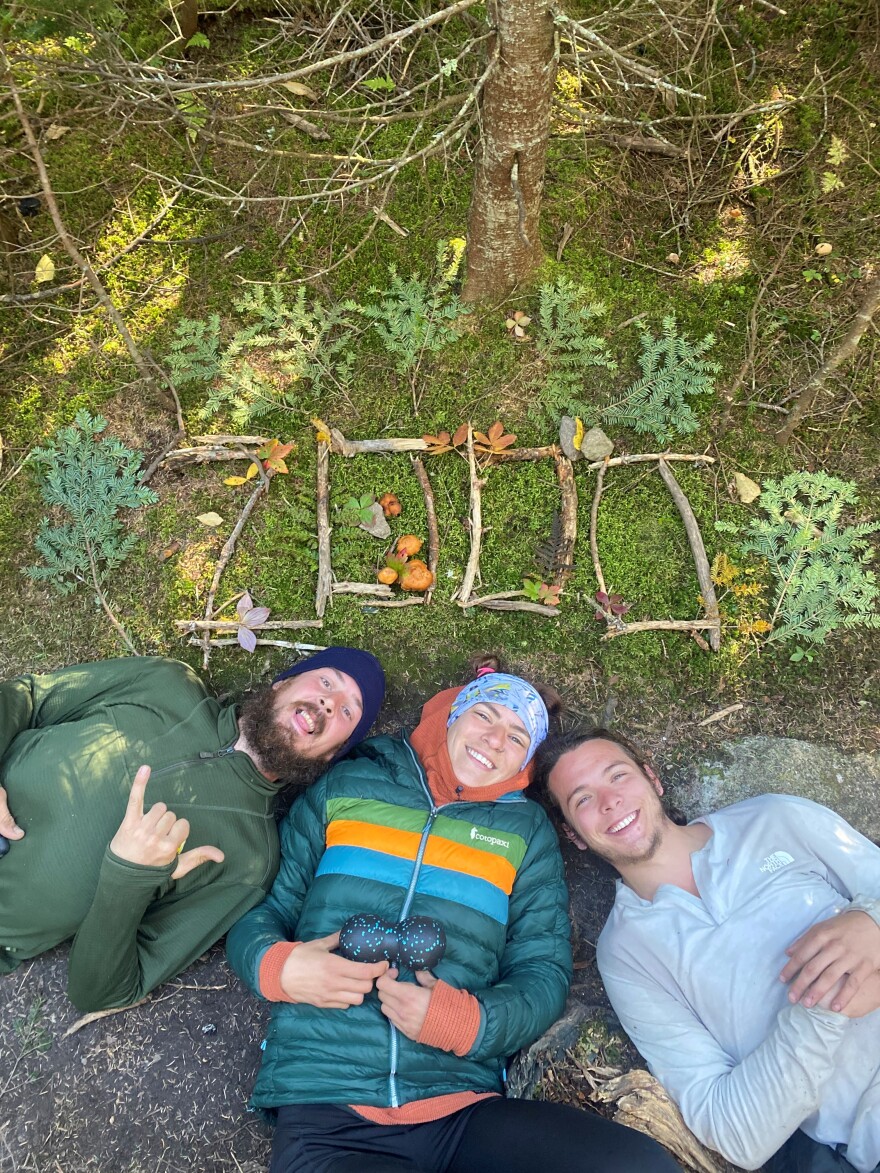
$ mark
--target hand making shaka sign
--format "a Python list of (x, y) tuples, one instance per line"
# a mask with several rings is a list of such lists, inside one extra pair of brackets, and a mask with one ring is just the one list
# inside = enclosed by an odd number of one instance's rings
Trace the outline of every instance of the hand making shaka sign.
[(208, 845), (195, 848), (180, 854), (191, 829), (187, 819), (180, 819), (161, 802), (154, 803), (145, 813), (144, 806), (145, 791), (151, 772), (150, 766), (140, 766), (133, 781), (124, 818), (109, 847), (119, 859), (138, 865), (162, 867), (171, 863), (179, 856), (178, 864), (171, 876), (176, 881), (206, 862), (223, 862), (224, 854), (218, 847)]

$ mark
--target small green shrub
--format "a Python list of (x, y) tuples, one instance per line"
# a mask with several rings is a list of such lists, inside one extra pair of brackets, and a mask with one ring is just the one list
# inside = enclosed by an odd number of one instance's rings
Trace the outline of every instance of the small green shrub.
[(604, 339), (589, 331), (592, 324), (607, 311), (603, 303), (586, 301), (586, 291), (563, 275), (552, 282), (540, 286), (538, 316), (540, 328), (537, 348), (545, 366), (545, 381), (540, 394), (540, 403), (556, 420), (563, 415), (588, 415), (591, 409), (584, 399), (584, 382), (594, 367), (614, 372), (618, 365), (608, 352)]
[(424, 354), (441, 350), (460, 336), (451, 324), (470, 312), (451, 288), (460, 266), (462, 249), (454, 242), (441, 242), (437, 252), (438, 277), (433, 285), (416, 275), (405, 279), (398, 274), (394, 265), (389, 268), (391, 282), (388, 290), (372, 287), (369, 293), (382, 295), (379, 302), (360, 307), (360, 311), (371, 323), (385, 350), (394, 359), (396, 371), (404, 376), (416, 370)]
[(278, 408), (302, 407), (304, 382), (315, 397), (333, 387), (347, 392), (355, 364), (353, 310), (358, 309), (351, 301), (329, 308), (316, 301), (308, 304), (306, 289), (301, 285), (291, 300), (276, 286), (257, 285), (232, 304), (243, 322), (224, 346), (219, 315), (214, 314), (204, 321), (185, 319), (179, 322), (166, 361), (175, 383), (208, 382), (207, 400), (199, 413), (204, 420), (224, 411), (236, 426), (245, 427), (254, 419)]
[(847, 526), (840, 523), (844, 509), (858, 504), (857, 486), (821, 472), (795, 472), (777, 482), (765, 481), (758, 503), (767, 517), (751, 519), (741, 548), (766, 560), (776, 583), (768, 642), (804, 641), (820, 645), (834, 629), (858, 627), (880, 628), (880, 614), (876, 609), (880, 592), (874, 572), (866, 568), (874, 556), (866, 538), (880, 529), (874, 521)]
[(639, 360), (643, 376), (630, 386), (622, 397), (600, 412), (602, 423), (632, 427), (636, 432), (653, 434), (659, 443), (667, 445), (676, 434), (687, 435), (697, 430), (699, 422), (687, 399), (714, 391), (714, 377), (721, 369), (718, 363), (705, 361), (703, 355), (714, 345), (714, 334), (709, 334), (699, 341), (692, 341), (678, 333), (675, 316), (671, 315), (663, 319), (661, 335), (656, 338), (648, 331), (641, 334), (643, 350)]
[(28, 567), (25, 572), (33, 580), (51, 582), (63, 595), (72, 592), (78, 583), (99, 584), (128, 557), (137, 541), (136, 534), (126, 534), (117, 514), (121, 508), (135, 509), (158, 501), (158, 494), (136, 482), (142, 456), (112, 438), (97, 439), (107, 426), (107, 420), (82, 410), (76, 415), (72, 426), (61, 429), (45, 448), (34, 449), (29, 460), (47, 471), (41, 491), (47, 504), (65, 511), (70, 520), (54, 525), (44, 516), (34, 543), (46, 565)]

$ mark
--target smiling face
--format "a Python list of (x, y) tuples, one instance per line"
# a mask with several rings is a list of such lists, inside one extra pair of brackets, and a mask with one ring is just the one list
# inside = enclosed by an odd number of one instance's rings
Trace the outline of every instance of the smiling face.
[(549, 776), (548, 789), (559, 805), (579, 847), (587, 847), (623, 872), (631, 865), (647, 862), (654, 856), (670, 823), (660, 802), (662, 787), (658, 778), (648, 766), (644, 770), (616, 743), (599, 738), (582, 743), (560, 757)]
[(334, 668), (317, 668), (272, 684), (273, 714), (280, 734), (289, 738), (300, 754), (311, 759), (328, 760), (350, 739), (364, 711), (359, 686), (351, 676)]
[(521, 771), (531, 743), (530, 738), (522, 721), (513, 711), (498, 704), (480, 701), (464, 712), (447, 728), (447, 747), (453, 770), (459, 782), (466, 787), (480, 787), (492, 785), (508, 780)]

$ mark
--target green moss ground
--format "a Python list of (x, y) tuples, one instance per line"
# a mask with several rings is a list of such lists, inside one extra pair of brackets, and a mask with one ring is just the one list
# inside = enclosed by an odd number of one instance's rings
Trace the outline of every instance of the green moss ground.
[[(683, 207), (678, 164), (622, 153), (606, 140), (561, 133), (551, 140), (541, 238), (551, 258), (565, 223), (575, 229), (561, 261), (548, 260), (542, 280), (563, 272), (609, 307), (601, 329), (622, 368), (616, 377), (599, 371), (587, 392), (602, 403), (635, 377), (639, 326), (654, 328), (671, 309), (691, 336), (715, 333), (720, 390), (731, 385), (743, 359), (750, 310), (778, 246), (777, 224), (799, 225), (789, 259), (760, 307), (756, 390), (743, 399), (779, 399), (802, 383), (829, 335), (839, 335), (856, 307), (866, 264), (877, 255), (878, 191), (870, 123), (877, 116), (877, 92), (865, 89), (860, 53), (863, 19), (855, 0), (768, 20), (743, 9), (735, 15), (736, 35), (759, 54), (756, 73), (738, 90), (723, 69), (724, 45), (713, 46), (707, 110), (723, 111), (766, 99), (774, 86), (801, 93), (818, 65), (843, 69), (827, 128), (819, 89), (783, 117), (784, 162), (822, 143), (789, 177), (738, 198), (723, 193), (732, 176), (718, 159), (715, 200), (697, 201), (672, 223), (669, 206)], [(596, 587), (587, 540), (593, 477), (580, 467), (577, 566), (557, 619), (459, 608), (450, 601), (467, 559), (467, 462), (451, 453), (427, 462), (437, 501), (442, 554), (433, 606), (382, 611), (352, 597), (335, 600), (320, 632), (301, 633), (308, 642), (353, 642), (380, 653), (396, 685), (422, 695), (458, 676), (466, 653), (488, 647), (504, 651), (513, 663), (551, 671), (577, 694), (588, 678), (597, 697), (614, 690), (627, 714), (656, 731), (669, 704), (696, 712), (737, 699), (766, 698), (803, 732), (832, 735), (841, 722), (802, 702), (822, 680), (837, 681), (853, 722), (840, 736), (869, 741), (867, 710), (877, 696), (876, 655), (856, 633), (833, 638), (810, 662), (790, 663), (790, 649), (710, 656), (681, 634), (643, 634), (604, 642), (590, 602)], [(368, 298), (388, 285), (388, 268), (431, 275), (438, 242), (466, 235), (471, 163), (462, 155), (400, 173), (385, 210), (411, 233), (403, 240), (384, 225), (347, 261), (373, 219), (367, 196), (306, 214), (301, 227), (276, 198), (301, 191), (302, 170), (271, 162), (254, 191), (273, 198), (237, 214), (191, 194), (181, 198), (156, 231), (163, 241), (223, 236), (202, 244), (142, 245), (113, 267), (104, 278), (139, 343), (161, 358), (180, 317), (231, 316), (231, 302), (247, 281), (293, 282), (335, 263), (311, 288), (324, 299)], [(314, 616), (314, 413), (354, 438), (450, 431), (468, 417), (482, 429), (500, 417), (522, 445), (553, 440), (556, 425), (540, 403), (542, 372), (533, 341), (514, 345), (502, 323), (515, 308), (535, 315), (535, 294), (525, 289), (501, 305), (473, 311), (455, 344), (423, 361), (415, 386), (397, 373), (368, 328), (359, 341), (356, 375), (349, 395), (318, 396), (305, 389), (294, 407), (259, 420), (254, 429), (296, 442), (288, 476), (277, 476), (241, 542), (219, 590), (220, 601), (246, 588), (278, 618)], [(7, 376), (0, 429), (6, 449), (1, 479), (25, 453), (84, 407), (108, 414), (112, 430), (133, 447), (155, 452), (168, 432), (164, 408), (137, 388), (129, 361), (103, 312), (75, 313), (76, 293), (32, 315), (0, 308)], [(735, 469), (759, 479), (818, 466), (861, 483), (865, 516), (879, 514), (875, 343), (867, 339), (846, 377), (853, 402), (810, 423), (786, 451), (775, 446), (770, 429), (782, 418), (759, 407), (737, 408), (725, 429), (720, 400), (699, 403), (700, 432), (677, 443), (682, 451), (711, 452), (715, 466), (674, 469), (700, 521), (710, 559), (725, 545), (713, 522), (747, 517), (727, 488)], [(214, 466), (156, 478), (161, 503), (132, 521), (142, 542), (108, 592), (141, 649), (201, 661), (174, 632), (173, 620), (200, 615), (218, 551), (251, 489), (223, 486), (223, 477), (243, 469)], [(164, 204), (160, 184), (139, 168), (179, 175), (187, 166), (187, 148), (171, 130), (137, 125), (108, 138), (53, 95), (50, 118), (71, 122), (72, 130), (45, 150), (68, 225), (99, 265), (140, 233)], [(696, 617), (698, 586), (682, 523), (657, 473), (638, 466), (609, 473), (600, 511), (599, 550), (608, 585), (633, 606), (630, 618)], [(120, 648), (85, 590), (64, 601), (22, 578), (43, 508), (32, 473), (26, 468), (0, 492), (0, 584), (6, 604), (2, 668), (7, 671), (117, 653)], [(495, 467), (486, 476), (480, 592), (517, 589), (535, 566), (536, 548), (549, 531), (558, 497), (552, 463)], [(425, 534), (424, 502), (406, 457), (331, 459), (334, 570), (338, 578), (371, 581), (386, 547), (335, 518), (347, 496), (396, 491), (405, 507), (392, 532)], [(267, 656), (216, 651), (210, 673), (217, 688), (236, 687), (264, 671)], [(257, 47), (259, 27), (245, 16), (211, 26), (212, 53), (225, 58)], [(206, 147), (209, 172), (234, 189), (253, 171), (253, 157), (217, 143)], [(840, 190), (824, 195), (820, 184), (831, 133), (849, 144)], [(199, 420), (203, 389), (192, 386), (182, 396), (190, 431), (225, 430), (228, 420)], [(727, 151), (768, 149), (753, 118)], [(407, 132), (399, 125), (381, 133), (376, 150), (392, 156)], [(649, 451), (654, 441), (619, 431), (618, 451)], [(195, 519), (210, 509), (225, 519), (215, 533)], [(255, 138), (275, 124), (269, 114), (245, 126)], [(824, 238), (835, 243), (827, 262), (816, 259), (813, 245)], [(278, 58), (256, 52), (252, 68), (278, 68)], [(55, 248), (58, 281), (76, 276)], [(297, 132), (281, 127), (268, 142), (292, 141)]]

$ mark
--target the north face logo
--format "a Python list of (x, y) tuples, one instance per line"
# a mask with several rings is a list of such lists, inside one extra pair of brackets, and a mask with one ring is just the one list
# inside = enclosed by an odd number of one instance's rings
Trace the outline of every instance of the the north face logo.
[(771, 874), (788, 865), (794, 862), (794, 858), (788, 853), (784, 851), (777, 851), (765, 858), (759, 869), (762, 873)]
[(480, 832), (476, 826), (472, 826), (470, 833), (471, 840), (484, 842), (488, 844), (501, 847), (505, 849), (509, 849), (510, 845), (509, 841)]

